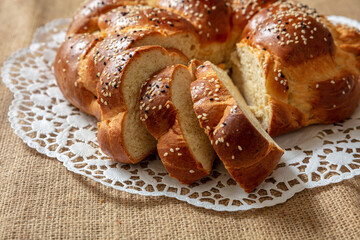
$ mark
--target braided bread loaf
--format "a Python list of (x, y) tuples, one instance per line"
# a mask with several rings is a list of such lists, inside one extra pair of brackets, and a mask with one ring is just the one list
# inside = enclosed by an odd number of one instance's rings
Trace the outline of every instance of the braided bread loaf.
[[(358, 31), (335, 27), (313, 9), (301, 4), (292, 2), (277, 2), (262, 10), (249, 21), (242, 34), (242, 39), (237, 45), (237, 53), (233, 53), (233, 79), (257, 117), (272, 137), (312, 124), (321, 123), (331, 123), (343, 120), (350, 116), (357, 106), (360, 97), (359, 76), (360, 36)], [(341, 40), (335, 37), (344, 32), (354, 34), (350, 49), (346, 49)]]
[[(194, 114), (189, 114), (189, 107), (183, 107), (183, 103), (192, 104), (185, 100), (174, 103), (173, 97), (187, 87), (191, 81), (200, 81), (199, 76), (213, 75), (219, 79), (225, 79), (213, 73), (217, 67), (208, 62), (204, 73), (200, 62), (207, 60), (215, 64), (221, 64), (231, 74), (233, 82), (242, 94), (251, 111), (246, 109), (246, 118), (240, 117), (233, 124), (249, 124), (254, 126), (246, 129), (248, 138), (261, 139), (260, 143), (252, 149), (262, 153), (261, 157), (255, 154), (245, 156), (246, 152), (232, 158), (214, 146), (220, 158), (238, 183), (249, 192), (269, 175), (282, 155), (282, 151), (271, 139), (265, 131), (271, 136), (277, 136), (311, 124), (338, 122), (350, 116), (358, 104), (360, 93), (359, 81), (360, 69), (360, 35), (357, 30), (342, 26), (334, 26), (315, 10), (294, 1), (277, 0), (221, 0), (217, 1), (201, 0), (91, 0), (82, 7), (74, 17), (67, 34), (67, 38), (58, 51), (54, 66), (57, 82), (65, 97), (74, 105), (83, 111), (95, 116), (99, 121), (98, 141), (103, 151), (116, 161), (136, 164), (158, 148), (162, 159), (170, 174), (184, 183), (192, 183), (210, 172), (214, 154), (199, 126), (194, 126), (194, 133), (184, 129), (188, 121), (194, 124)], [(215, 88), (210, 95), (198, 101), (193, 92), (194, 109), (208, 109), (200, 114), (219, 116), (225, 113), (224, 109), (204, 107), (205, 102), (219, 98)], [(181, 87), (160, 90), (159, 94), (150, 96), (149, 91), (156, 92), (153, 83), (167, 82)], [(236, 142), (241, 135), (230, 132), (221, 137)], [(169, 150), (182, 149), (176, 157), (168, 157)], [(238, 95), (228, 91), (225, 95), (233, 99), (239, 99)], [(159, 109), (160, 101), (162, 106), (171, 106), (171, 112)], [(176, 64), (185, 64), (192, 59), (199, 59), (187, 67)], [(205, 129), (211, 141), (215, 136), (211, 135), (209, 129)], [(195, 141), (202, 143), (200, 149), (194, 146)], [(245, 165), (252, 171), (241, 171)], [(183, 98), (190, 99), (190, 90)], [(184, 83), (181, 83), (180, 75), (184, 77)], [(201, 126), (205, 126), (201, 116)], [(178, 156), (188, 156), (184, 160)]]

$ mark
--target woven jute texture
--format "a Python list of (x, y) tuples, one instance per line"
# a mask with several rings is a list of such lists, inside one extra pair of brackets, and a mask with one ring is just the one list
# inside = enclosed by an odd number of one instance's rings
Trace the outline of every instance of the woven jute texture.
[[(59, 161), (47, 157), (36, 152), (21, 141), (10, 127), (7, 113), (14, 95), (0, 82), (0, 239), (212, 239), (360, 239), (360, 176), (338, 184), (307, 190), (297, 194), (285, 203), (277, 206), (243, 212), (228, 213), (202, 209), (177, 200), (165, 197), (146, 197), (118, 191), (66, 170)], [(36, 28), (56, 18), (70, 17), (82, 0), (0, 0), (0, 65), (13, 52), (29, 45)], [(303, 2), (315, 7), (322, 13), (329, 15), (343, 15), (360, 20), (360, 0), (307, 0)]]

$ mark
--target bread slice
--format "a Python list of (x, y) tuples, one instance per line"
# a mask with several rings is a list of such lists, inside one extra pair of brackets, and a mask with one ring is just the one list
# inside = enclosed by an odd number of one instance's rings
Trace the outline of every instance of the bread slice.
[(224, 71), (207, 61), (198, 67), (196, 74), (197, 79), (191, 85), (191, 92), (195, 110), (201, 125), (206, 131), (216, 152), (228, 171), (236, 181), (246, 192), (250, 192), (267, 178), (277, 165), (284, 152), (262, 128), (260, 124), (250, 110), (244, 100), (241, 94)]
[(158, 141), (157, 147), (159, 155), (170, 176), (175, 178), (184, 184), (190, 184), (202, 178), (210, 173), (213, 161), (216, 155), (204, 131), (200, 126), (194, 111), (190, 93), (190, 85), (193, 79), (187, 67), (183, 65), (173, 65), (164, 69), (152, 76), (143, 88), (141, 93), (140, 112), (141, 119), (145, 124), (148, 130)]
[(127, 163), (137, 163), (156, 150), (156, 141), (148, 132), (140, 120), (139, 107), (141, 87), (148, 78), (154, 73), (170, 65), (188, 62), (187, 58), (176, 51), (166, 50), (159, 46), (148, 46), (146, 47), (133, 48), (123, 52), (112, 59), (101, 74), (99, 83), (97, 88), (99, 97), (98, 101), (101, 109), (101, 121), (98, 125), (98, 141), (102, 150), (112, 158), (117, 161)]

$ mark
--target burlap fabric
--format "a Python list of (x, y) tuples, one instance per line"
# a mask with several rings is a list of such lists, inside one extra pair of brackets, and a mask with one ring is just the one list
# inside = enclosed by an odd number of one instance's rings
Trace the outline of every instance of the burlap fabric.
[[(165, 197), (145, 197), (118, 191), (66, 170), (59, 161), (40, 154), (23, 143), (14, 133), (10, 126), (7, 115), (8, 108), (13, 98), (12, 93), (0, 82), (0, 109), (1, 113), (0, 146), (0, 239), (7, 239), (172, 239), (317, 239), (360, 239), (360, 176), (341, 183), (304, 191), (295, 195), (292, 199), (283, 204), (267, 208), (236, 213), (218, 212), (198, 208), (177, 200)], [(0, 65), (13, 52), (30, 44), (34, 32), (38, 27), (55, 18), (70, 17), (82, 0), (0, 0), (0, 37)], [(324, 14), (344, 15), (360, 21), (360, 0), (306, 0), (305, 2), (315, 7)]]

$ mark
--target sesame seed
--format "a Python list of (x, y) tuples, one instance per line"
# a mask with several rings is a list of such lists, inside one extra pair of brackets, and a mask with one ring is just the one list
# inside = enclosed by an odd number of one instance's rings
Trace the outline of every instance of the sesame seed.
[(193, 174), (194, 173), (196, 172), (193, 170), (189, 170), (189, 172)]
[(168, 154), (167, 152), (165, 153), (164, 154), (165, 157), (169, 155)]

